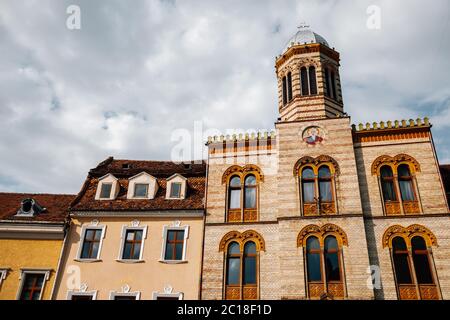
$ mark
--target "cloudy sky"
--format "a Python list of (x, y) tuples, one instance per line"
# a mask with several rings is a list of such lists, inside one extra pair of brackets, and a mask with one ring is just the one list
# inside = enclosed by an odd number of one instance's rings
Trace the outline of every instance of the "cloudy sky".
[[(303, 20), (341, 53), (341, 77), (345, 107), (355, 124), (359, 122), (430, 117), (440, 162), (450, 163), (450, 42), (450, 4), (449, 0), (417, 1), (382, 0), (360, 1), (266, 1), (256, 0), (220, 1), (156, 0), (152, 1), (0, 0), (0, 191), (77, 193), (88, 170), (107, 157), (138, 159), (170, 159), (180, 133), (193, 131), (195, 126), (203, 130), (270, 130), (277, 116), (276, 86), (274, 59)], [(71, 30), (66, 27), (67, 7), (74, 4), (81, 8), (81, 30)], [(381, 29), (367, 28), (367, 7), (377, 5), (381, 11)]]

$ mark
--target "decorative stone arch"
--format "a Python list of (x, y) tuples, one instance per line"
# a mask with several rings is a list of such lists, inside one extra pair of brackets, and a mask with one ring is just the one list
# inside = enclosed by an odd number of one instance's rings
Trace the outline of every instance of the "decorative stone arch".
[(299, 70), (303, 67), (309, 68), (310, 66), (314, 66), (316, 69), (316, 73), (320, 66), (318, 60), (309, 58), (303, 58), (296, 62), (294, 69)]
[(241, 182), (243, 179), (246, 175), (251, 174), (255, 175), (257, 182), (263, 182), (264, 180), (264, 176), (261, 169), (257, 166), (252, 164), (248, 164), (244, 166), (234, 165), (225, 170), (225, 171), (222, 176), (222, 184), (228, 183), (230, 178), (235, 175), (237, 175), (241, 178)]
[(312, 224), (305, 227), (300, 231), (297, 237), (297, 247), (306, 247), (306, 240), (311, 236), (316, 236), (319, 240), (321, 246), (325, 245), (324, 244), (324, 239), (329, 235), (335, 236), (338, 243), (340, 247), (344, 246), (348, 246), (348, 239), (345, 231), (338, 226), (330, 223), (320, 226)]
[(340, 169), (338, 164), (336, 160), (333, 158), (329, 156), (325, 155), (321, 155), (315, 158), (314, 158), (310, 156), (305, 156), (299, 159), (294, 166), (293, 171), (293, 175), (296, 176), (300, 175), (300, 171), (304, 166), (308, 165), (312, 165), (315, 172), (315, 174), (317, 174), (318, 168), (322, 165), (327, 164), (330, 168), (331, 173), (334, 174), (339, 175), (340, 173)]
[(413, 157), (406, 154), (399, 154), (393, 157), (387, 155), (383, 155), (376, 158), (373, 162), (371, 167), (371, 171), (372, 175), (380, 175), (380, 169), (383, 165), (387, 165), (391, 167), (394, 175), (396, 175), (398, 166), (402, 164), (406, 164), (409, 166), (411, 174), (414, 174), (421, 171), (420, 165), (417, 160)]
[(417, 224), (413, 224), (405, 228), (400, 225), (394, 225), (388, 228), (384, 233), (382, 238), (382, 242), (383, 248), (387, 247), (392, 248), (392, 239), (398, 236), (404, 238), (406, 244), (409, 249), (411, 246), (411, 239), (416, 236), (421, 236), (425, 241), (428, 247), (434, 246), (438, 246), (436, 237), (431, 230), (426, 227), (422, 225)]
[(257, 232), (253, 230), (248, 230), (242, 233), (238, 231), (231, 231), (224, 235), (221, 240), (219, 246), (219, 252), (225, 252), (227, 247), (230, 242), (237, 242), (240, 246), (242, 252), (244, 247), (247, 242), (252, 241), (256, 244), (258, 253), (260, 251), (265, 251), (265, 242), (262, 236)]
[(281, 69), (278, 73), (278, 78), (281, 82), (281, 79), (289, 73), (289, 72), (294, 73), (295, 67), (294, 67), (291, 65), (287, 65)]

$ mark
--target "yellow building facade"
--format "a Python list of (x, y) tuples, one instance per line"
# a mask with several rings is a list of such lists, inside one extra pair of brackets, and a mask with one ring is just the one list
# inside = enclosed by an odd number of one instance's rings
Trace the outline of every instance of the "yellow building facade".
[(65, 236), (67, 209), (74, 196), (68, 195), (44, 195), (0, 193), (0, 300), (51, 300), (54, 284)]

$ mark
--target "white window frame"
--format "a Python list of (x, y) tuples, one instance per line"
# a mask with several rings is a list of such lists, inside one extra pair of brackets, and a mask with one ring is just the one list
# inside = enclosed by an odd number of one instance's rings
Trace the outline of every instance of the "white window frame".
[(118, 296), (135, 297), (135, 300), (140, 300), (140, 298), (141, 292), (139, 291), (130, 292), (130, 288), (128, 285), (124, 285), (121, 289), (121, 291), (110, 291), (109, 299), (111, 300), (115, 300), (113, 299)]
[[(98, 179), (97, 189), (96, 192), (95, 196), (95, 200), (113, 200), (116, 198), (120, 188), (118, 180), (115, 176), (109, 173)], [(109, 198), (102, 198), (101, 195), (102, 184), (112, 184), (111, 190)]]
[(49, 279), (51, 270), (53, 269), (20, 269), (20, 273), (19, 277), (20, 283), (17, 294), (16, 295), (16, 300), (20, 300), (26, 277), (29, 274), (39, 274), (44, 275), (44, 279), (42, 285), (40, 294), (38, 300), (42, 300), (42, 296), (45, 288), (46, 283)]
[[(146, 199), (153, 199), (155, 196), (158, 189), (158, 186), (157, 179), (151, 175), (145, 172), (142, 172), (130, 178), (129, 177), (128, 182), (127, 199), (135, 199), (139, 200)], [(147, 196), (145, 197), (135, 197), (135, 188), (136, 184), (146, 184), (148, 185)]]
[[(144, 262), (143, 257), (144, 247), (145, 239), (146, 241), (148, 227), (147, 225), (141, 226), (139, 226), (139, 221), (135, 220), (131, 222), (131, 226), (124, 225), (122, 226), (121, 239), (120, 248), (118, 257), (115, 261), (126, 263), (133, 263)], [(142, 232), (142, 238), (139, 259), (123, 259), (123, 253), (125, 246), (126, 236), (126, 232), (129, 230), (141, 230)]]
[[(99, 220), (93, 220), (91, 223), (87, 224), (83, 224), (82, 226), (79, 245), (76, 258), (75, 261), (82, 262), (96, 262), (101, 261), (100, 257), (104, 238), (105, 238), (106, 229), (106, 225), (100, 225), (98, 221)], [(84, 243), (86, 232), (89, 228), (89, 230), (95, 229), (93, 230), (102, 230), (99, 246), (99, 247), (96, 258), (81, 258), (82, 250)]]
[[(166, 199), (173, 200), (180, 200), (185, 199), (187, 191), (187, 178), (179, 174), (175, 174), (170, 177), (166, 179)], [(172, 183), (181, 183), (180, 193), (180, 197), (171, 197), (171, 188)]]
[[(162, 238), (162, 249), (161, 256), (159, 261), (163, 263), (177, 264), (182, 263), (186, 263), (187, 240), (189, 236), (189, 225), (181, 226), (181, 222), (180, 221), (176, 221), (171, 225), (164, 225), (163, 227)], [(184, 231), (183, 251), (182, 258), (181, 260), (166, 260), (165, 257), (167, 239), (168, 231)]]
[(4, 279), (5, 280), (9, 270), (11, 269), (8, 268), (0, 268), (0, 288), (1, 290), (1, 286)]
[(164, 288), (164, 292), (153, 291), (152, 294), (152, 298), (153, 300), (157, 300), (158, 297), (163, 297), (178, 298), (178, 300), (183, 300), (184, 294), (181, 292), (173, 292), (173, 289), (170, 285)]
[(68, 300), (72, 300), (72, 297), (75, 296), (91, 296), (92, 298), (92, 300), (97, 300), (97, 292), (99, 291), (95, 290), (87, 291), (87, 285), (83, 284), (82, 285), (80, 289), (81, 290), (70, 290), (67, 292), (67, 296), (66, 299)]

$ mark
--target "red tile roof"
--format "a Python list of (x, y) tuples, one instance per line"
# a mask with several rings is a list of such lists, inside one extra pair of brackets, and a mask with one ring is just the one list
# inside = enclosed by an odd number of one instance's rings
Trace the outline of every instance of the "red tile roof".
[[(43, 194), (21, 193), (0, 193), (0, 220), (36, 221), (60, 222), (64, 222), (68, 214), (68, 209), (71, 202), (75, 199), (76, 195), (56, 194)], [(17, 217), (16, 215), (21, 206), (21, 201), (28, 198), (32, 198), (43, 207), (47, 209), (42, 212), (32, 217)]]
[(445, 190), (447, 196), (447, 200), (450, 207), (450, 164), (445, 164), (447, 165), (440, 165), (440, 169), (443, 182)]
[[(202, 210), (204, 206), (206, 171), (206, 164), (203, 160), (201, 163), (178, 164), (168, 161), (115, 160), (111, 157), (100, 163), (96, 168), (91, 169), (81, 191), (70, 207), (72, 211), (132, 211), (145, 210), (149, 211), (154, 210)], [(127, 199), (128, 178), (142, 172), (146, 172), (155, 177), (159, 187), (154, 199)], [(109, 173), (113, 174), (118, 179), (120, 187), (119, 193), (116, 199), (112, 200), (95, 200), (95, 196), (99, 179)], [(169, 200), (165, 199), (166, 191), (166, 179), (176, 173), (177, 173), (187, 178), (187, 190), (185, 199), (177, 200)]]

